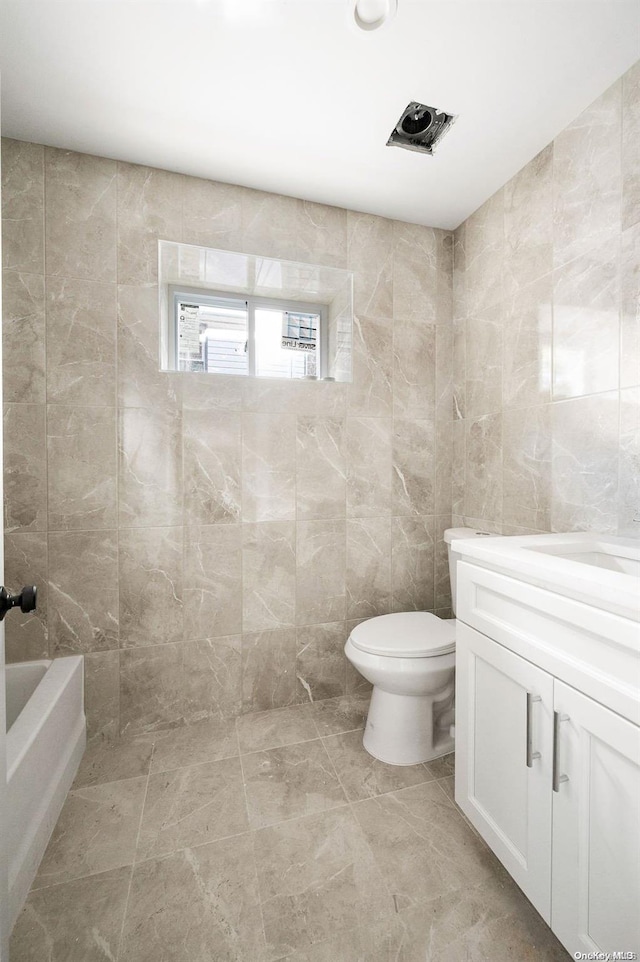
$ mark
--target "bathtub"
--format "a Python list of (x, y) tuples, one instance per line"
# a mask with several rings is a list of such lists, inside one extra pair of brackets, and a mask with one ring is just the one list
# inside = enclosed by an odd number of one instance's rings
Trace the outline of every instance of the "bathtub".
[(9, 927), (13, 925), (28, 893), (84, 751), (86, 739), (83, 691), (83, 657), (73, 656), (50, 661), (45, 660), (6, 665), (7, 723), (7, 795), (8, 823), (5, 834), (8, 841), (9, 896)]

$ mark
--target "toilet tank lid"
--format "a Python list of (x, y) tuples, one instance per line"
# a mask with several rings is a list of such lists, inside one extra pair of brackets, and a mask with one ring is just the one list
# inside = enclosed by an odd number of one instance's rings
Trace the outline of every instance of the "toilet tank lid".
[(444, 531), (444, 541), (449, 544), (456, 540), (469, 539), (483, 537), (497, 537), (499, 536), (488, 532), (473, 528), (461, 527), (449, 528)]
[(353, 645), (362, 651), (389, 657), (429, 657), (452, 652), (455, 647), (455, 619), (445, 620), (427, 612), (403, 612), (379, 616), (368, 620), (355, 627), (351, 633), (350, 638)]

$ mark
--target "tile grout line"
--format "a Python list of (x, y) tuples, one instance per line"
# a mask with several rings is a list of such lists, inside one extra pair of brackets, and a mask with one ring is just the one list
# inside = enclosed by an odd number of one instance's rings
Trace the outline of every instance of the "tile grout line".
[(244, 769), (240, 752), (240, 742), (236, 719), (235, 726), (235, 730), (241, 774), (247, 819), (248, 832), (253, 856), (253, 864), (258, 900), (258, 904), (265, 950), (265, 958), (267, 953), (267, 941), (262, 898), (254, 838), (255, 832), (251, 825)]
[(141, 808), (133, 859), (122, 921), (116, 953), (115, 962), (121, 958), (121, 953), (123, 945), (124, 932), (128, 914), (134, 872), (137, 864), (137, 855), (142, 825), (148, 792), (152, 763), (155, 752), (155, 739), (149, 761), (149, 768), (147, 774), (144, 796)]

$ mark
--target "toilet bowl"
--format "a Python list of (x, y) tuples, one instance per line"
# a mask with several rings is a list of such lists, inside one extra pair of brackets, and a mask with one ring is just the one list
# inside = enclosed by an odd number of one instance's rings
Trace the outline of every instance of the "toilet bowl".
[[(373, 690), (362, 745), (374, 757), (389, 764), (403, 766), (418, 764), (451, 752), (455, 746), (452, 731), (454, 718), (455, 652), (455, 619), (443, 620), (423, 610), (382, 615), (365, 621), (354, 628), (345, 644), (345, 656), (373, 686)], [(456, 569), (457, 559), (454, 541), (487, 535), (473, 529), (457, 528), (445, 530), (444, 539), (448, 546), (453, 609), (455, 613)]]

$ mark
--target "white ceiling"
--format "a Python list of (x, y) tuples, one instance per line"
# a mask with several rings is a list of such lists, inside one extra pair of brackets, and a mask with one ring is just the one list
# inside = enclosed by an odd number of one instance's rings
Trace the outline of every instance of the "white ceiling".
[[(0, 16), (0, 64), (2, 84), (2, 132), (8, 136), (141, 163), (444, 228), (457, 226), (640, 57), (640, 0), (465, 0), (399, 0), (397, 18), (376, 32), (357, 31), (348, 15), (349, 0), (3, 0)], [(415, 99), (459, 115), (433, 158), (384, 145), (407, 102)]]

